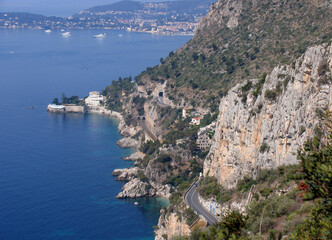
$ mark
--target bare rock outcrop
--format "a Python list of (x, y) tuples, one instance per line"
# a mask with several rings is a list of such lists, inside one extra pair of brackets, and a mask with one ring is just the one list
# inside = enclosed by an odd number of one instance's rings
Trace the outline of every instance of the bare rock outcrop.
[(116, 180), (121, 181), (128, 181), (132, 180), (137, 177), (138, 171), (139, 169), (136, 167), (132, 167), (134, 168), (115, 169), (112, 174), (113, 176), (117, 176)]
[(177, 213), (171, 213), (170, 215), (166, 215), (166, 212), (163, 208), (161, 211), (161, 215), (158, 222), (158, 227), (155, 231), (155, 240), (161, 240), (170, 239), (175, 236), (178, 236), (189, 235), (191, 231), (190, 231), (189, 227), (184, 220), (185, 219), (179, 219), (179, 217), (175, 214)]
[(156, 196), (167, 199), (169, 199), (171, 195), (170, 190), (171, 192), (171, 188), (170, 185), (166, 184), (162, 184), (155, 182), (151, 181), (150, 183), (153, 188), (154, 188), (156, 192)]
[(204, 17), (199, 26), (199, 30), (203, 28), (208, 28), (212, 25), (210, 24), (215, 24), (221, 28), (225, 24), (228, 28), (232, 29), (238, 26), (239, 22), (239, 18), (241, 14), (243, 6), (242, 7), (243, 3), (241, 0), (227, 0), (225, 1), (218, 1), (210, 6), (210, 10), (208, 14)]
[(228, 188), (234, 187), (239, 179), (248, 174), (255, 176), (259, 168), (275, 168), (281, 165), (297, 164), (297, 150), (317, 129), (326, 110), (332, 111), (331, 73), (332, 69), (332, 46), (324, 45), (309, 48), (303, 56), (298, 59), (290, 66), (278, 66), (267, 76), (259, 91), (259, 80), (252, 80), (236, 86), (229, 91), (228, 95), (221, 100), (214, 142), (204, 163), (204, 175), (215, 176), (219, 182)]
[(123, 186), (121, 190), (123, 190), (115, 197), (120, 199), (125, 198), (136, 198), (143, 197), (147, 196), (152, 197), (156, 195), (156, 193), (155, 189), (151, 188), (151, 186), (149, 183), (145, 182), (142, 181), (137, 178), (134, 178), (134, 179), (128, 182)]
[(134, 139), (127, 137), (128, 138), (123, 138), (118, 141), (117, 144), (118, 145), (122, 148), (131, 148), (138, 149), (140, 145), (138, 141)]
[(145, 154), (141, 152), (136, 152), (127, 157), (122, 158), (127, 161), (136, 161), (144, 158), (145, 156)]

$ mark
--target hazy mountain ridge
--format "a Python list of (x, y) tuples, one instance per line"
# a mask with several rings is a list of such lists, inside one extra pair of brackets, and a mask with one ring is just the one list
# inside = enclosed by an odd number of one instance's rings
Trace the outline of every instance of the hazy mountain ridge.
[(93, 13), (98, 12), (116, 11), (135, 12), (145, 9), (151, 8), (151, 10), (168, 11), (174, 11), (184, 13), (193, 13), (198, 12), (203, 10), (200, 9), (206, 9), (215, 1), (207, 0), (190, 0), (174, 1), (152, 2), (144, 2), (132, 1), (128, 0), (126, 1), (122, 1), (115, 3), (107, 5), (97, 6), (84, 10), (85, 11)]

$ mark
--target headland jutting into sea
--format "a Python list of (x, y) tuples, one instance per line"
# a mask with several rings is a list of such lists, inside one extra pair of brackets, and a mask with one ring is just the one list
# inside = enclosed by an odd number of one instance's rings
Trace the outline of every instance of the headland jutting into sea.
[[(137, 129), (127, 125), (123, 115), (118, 112), (106, 109), (103, 103), (106, 99), (97, 91), (91, 91), (86, 99), (78, 99), (75, 104), (69, 103), (71, 98), (62, 97), (63, 102), (59, 103), (57, 98), (54, 99), (52, 104), (47, 105), (47, 111), (54, 114), (78, 113), (83, 114), (87, 113), (98, 114), (102, 114), (102, 115), (115, 118), (119, 120), (118, 129), (119, 133), (124, 137), (116, 143), (122, 148), (129, 148), (137, 150), (141, 147), (140, 142), (130, 137), (140, 132)], [(146, 196), (151, 197), (161, 197), (167, 199), (170, 197), (170, 190), (169, 186), (165, 186), (156, 183), (152, 183), (152, 188), (149, 188), (149, 184), (141, 181), (135, 178), (141, 170), (137, 167), (131, 167), (133, 168), (118, 169), (114, 169), (113, 174), (118, 181), (127, 181), (128, 183), (123, 187), (121, 192), (115, 198), (138, 198)], [(145, 154), (139, 151), (124, 158), (127, 161), (135, 161), (134, 165), (137, 165), (136, 161), (144, 158)], [(150, 135), (151, 139), (153, 139), (154, 135)], [(76, 101), (78, 97), (74, 97)], [(149, 135), (149, 131), (147, 131), (147, 135)]]

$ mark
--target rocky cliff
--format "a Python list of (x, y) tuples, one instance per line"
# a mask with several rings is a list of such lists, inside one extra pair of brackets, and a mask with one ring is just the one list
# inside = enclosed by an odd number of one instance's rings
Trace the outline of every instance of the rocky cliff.
[(168, 216), (167, 217), (166, 212), (163, 208), (161, 211), (161, 215), (158, 222), (158, 227), (155, 231), (155, 240), (161, 240), (170, 239), (175, 236), (180, 236), (187, 235), (191, 232), (189, 227), (183, 219), (182, 220), (175, 214), (177, 213), (172, 213)]
[(274, 168), (281, 165), (297, 164), (296, 150), (311, 136), (325, 129), (320, 124), (320, 120), (324, 115), (325, 110), (332, 111), (332, 94), (331, 90), (332, 76), (332, 45), (324, 44), (310, 48), (299, 58), (290, 65), (278, 66), (269, 74), (258, 79), (251, 80), (238, 85), (231, 89), (226, 97), (222, 98), (219, 109), (219, 114), (214, 142), (204, 163), (204, 175), (215, 176), (219, 182), (228, 188), (234, 187), (239, 179), (248, 174), (255, 176), (259, 168)]

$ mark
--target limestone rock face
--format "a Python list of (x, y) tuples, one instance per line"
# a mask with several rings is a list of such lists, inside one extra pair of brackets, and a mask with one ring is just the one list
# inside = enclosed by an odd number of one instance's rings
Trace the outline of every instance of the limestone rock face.
[(136, 161), (140, 159), (143, 159), (145, 156), (145, 154), (141, 152), (136, 152), (127, 157), (122, 158), (127, 161)]
[(118, 198), (137, 198), (147, 196), (151, 197), (155, 196), (156, 193), (154, 189), (150, 187), (150, 186), (148, 183), (140, 181), (139, 179), (135, 178), (124, 185), (121, 190), (123, 190), (115, 197)]
[(120, 139), (117, 143), (117, 145), (118, 145), (122, 148), (133, 148), (138, 149), (140, 145), (138, 141), (134, 139), (130, 138), (124, 138)]
[(161, 184), (153, 181), (145, 182), (141, 181), (138, 177), (138, 173), (141, 169), (137, 167), (130, 168), (120, 169), (115, 169), (111, 175), (116, 176), (116, 180), (121, 181), (129, 181), (122, 187), (122, 191), (117, 196), (117, 198), (136, 198), (143, 197), (147, 196), (152, 197), (156, 196), (168, 199), (170, 197), (170, 193), (171, 187), (168, 185)]
[(155, 230), (155, 240), (165, 240), (164, 236), (167, 236), (167, 239), (171, 239), (174, 236), (178, 236), (189, 235), (191, 231), (190, 231), (189, 227), (184, 220), (180, 220), (176, 214), (177, 213), (172, 213), (168, 216), (166, 216), (165, 210), (161, 209), (161, 215), (158, 222), (158, 229)]
[(156, 196), (167, 199), (169, 199), (171, 195), (170, 190), (171, 192), (171, 188), (170, 185), (165, 184), (161, 184), (153, 181), (150, 181), (151, 186), (155, 189), (156, 193)]
[(201, 22), (199, 28), (208, 27), (213, 23), (217, 23), (221, 27), (224, 23), (228, 28), (232, 29), (238, 26), (238, 20), (241, 13), (243, 7), (242, 5), (242, 1), (240, 0), (228, 0), (224, 1), (218, 1), (214, 4), (211, 5), (209, 13), (207, 14)]
[(211, 149), (204, 163), (204, 175), (215, 176), (221, 184), (228, 188), (235, 187), (238, 180), (247, 174), (251, 174), (255, 177), (259, 168), (275, 168), (281, 165), (297, 164), (297, 150), (306, 141), (309, 136), (313, 136), (314, 131), (320, 120), (320, 116), (327, 110), (332, 111), (331, 75), (332, 67), (332, 47), (327, 44), (309, 48), (303, 56), (298, 59), (290, 66), (278, 66), (267, 76), (260, 93), (255, 97), (253, 93), (256, 89), (258, 80), (251, 80), (253, 87), (245, 94), (242, 87), (248, 83), (240, 84), (231, 89), (226, 97), (221, 100), (216, 131)]
[(136, 177), (138, 172), (138, 168), (136, 167), (132, 167), (134, 168), (117, 169), (114, 170), (112, 174), (112, 175), (117, 176), (116, 180), (123, 181), (128, 181), (132, 180)]

